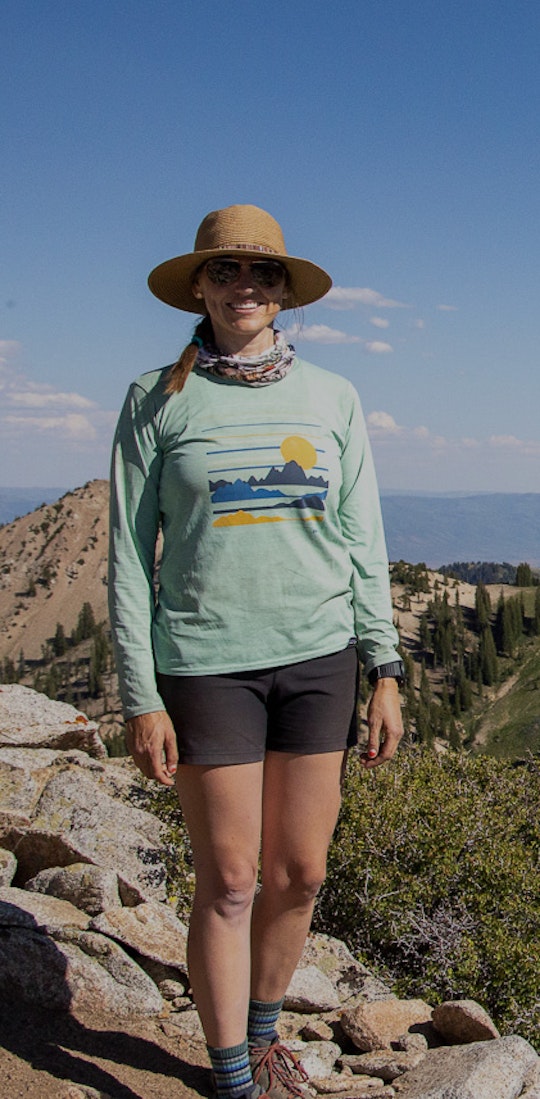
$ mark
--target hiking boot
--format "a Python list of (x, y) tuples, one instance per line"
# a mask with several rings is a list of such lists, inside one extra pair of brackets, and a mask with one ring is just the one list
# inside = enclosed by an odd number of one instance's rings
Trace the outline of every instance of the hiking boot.
[(309, 1078), (307, 1074), (293, 1053), (280, 1043), (279, 1038), (268, 1044), (249, 1043), (249, 1057), (254, 1083), (259, 1085), (270, 1099), (305, 1099), (311, 1094), (305, 1086)]
[[(262, 1089), (259, 1085), (254, 1083), (238, 1096), (235, 1099), (271, 1099)], [(215, 1079), (213, 1073), (211, 1075), (211, 1090), (210, 1092), (212, 1099), (217, 1099), (218, 1093), (215, 1084)]]

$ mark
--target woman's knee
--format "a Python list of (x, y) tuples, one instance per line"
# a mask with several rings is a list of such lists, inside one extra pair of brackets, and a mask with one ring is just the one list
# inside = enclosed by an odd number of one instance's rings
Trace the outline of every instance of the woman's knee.
[(306, 904), (313, 902), (323, 883), (326, 875), (326, 863), (306, 861), (307, 862), (297, 862), (273, 869), (267, 877), (263, 876), (263, 885), (270, 885), (277, 892), (289, 895), (295, 903)]
[(234, 918), (252, 907), (257, 881), (257, 866), (252, 864), (248, 861), (235, 861), (218, 866), (211, 870), (207, 868), (197, 874), (197, 899), (199, 903), (213, 907), (218, 914), (226, 918)]

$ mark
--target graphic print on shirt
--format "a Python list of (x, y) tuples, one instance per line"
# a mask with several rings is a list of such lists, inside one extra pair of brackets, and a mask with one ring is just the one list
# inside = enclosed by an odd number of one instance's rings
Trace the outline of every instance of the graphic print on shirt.
[(209, 484), (215, 526), (234, 526), (266, 522), (291, 521), (323, 521), (328, 487), (326, 453), (317, 436), (321, 426), (313, 424), (285, 423), (281, 421), (276, 423), (232, 425), (211, 428), (213, 439), (207, 450), (209, 469)]

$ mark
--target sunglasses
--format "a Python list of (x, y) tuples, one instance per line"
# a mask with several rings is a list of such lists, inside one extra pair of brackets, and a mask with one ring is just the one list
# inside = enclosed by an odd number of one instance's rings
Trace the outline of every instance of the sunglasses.
[(255, 260), (245, 264), (235, 258), (216, 258), (208, 261), (204, 269), (210, 281), (216, 285), (226, 285), (234, 283), (240, 276), (242, 267), (247, 265), (250, 269), (251, 277), (255, 286), (267, 289), (276, 288), (286, 277), (286, 269), (280, 262), (273, 260)]

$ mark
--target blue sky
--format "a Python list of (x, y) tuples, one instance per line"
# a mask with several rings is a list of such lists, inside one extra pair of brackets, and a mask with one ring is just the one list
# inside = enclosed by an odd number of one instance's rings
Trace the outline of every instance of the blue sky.
[(338, 0), (327, 6), (301, 0), (275, 0), (271, 5), (217, 0), (5, 0), (0, 10), (2, 119), (0, 323), (0, 485), (75, 485), (106, 474), (114, 424), (128, 384), (139, 373), (173, 361), (191, 331), (193, 319), (156, 301), (145, 286), (148, 273), (158, 262), (191, 249), (197, 225), (209, 210), (236, 202), (251, 202), (270, 210), (282, 223), (289, 251), (320, 263), (335, 279), (330, 297), (303, 310), (302, 329), (291, 336), (301, 356), (350, 377), (362, 397), (382, 490), (540, 492), (540, 378), (537, 328), (540, 264), (540, 7), (535, 0)]

